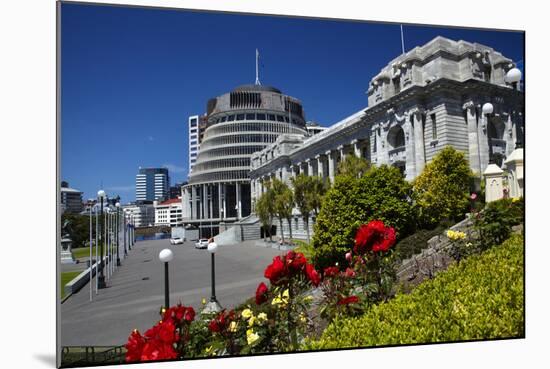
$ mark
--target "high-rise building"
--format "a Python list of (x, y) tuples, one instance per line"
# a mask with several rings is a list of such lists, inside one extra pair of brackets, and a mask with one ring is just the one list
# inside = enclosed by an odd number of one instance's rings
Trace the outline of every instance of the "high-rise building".
[(68, 182), (62, 180), (61, 185), (61, 202), (62, 212), (75, 213), (80, 213), (83, 209), (82, 192), (76, 189), (70, 188)]
[(169, 188), (169, 174), (167, 168), (139, 168), (139, 172), (136, 176), (136, 202), (162, 200), (168, 198)]
[(197, 159), (198, 154), (200, 150), (200, 144), (204, 136), (208, 121), (206, 115), (195, 115), (189, 117), (189, 135), (188, 133), (189, 141), (189, 168), (188, 173), (190, 173)]
[(184, 182), (178, 183), (177, 183), (169, 188), (169, 199), (175, 199), (181, 197), (182, 191), (182, 187), (188, 183), (185, 180)]

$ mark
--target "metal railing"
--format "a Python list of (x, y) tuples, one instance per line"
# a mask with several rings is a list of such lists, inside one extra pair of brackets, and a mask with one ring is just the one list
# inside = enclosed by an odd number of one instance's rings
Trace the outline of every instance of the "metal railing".
[(61, 367), (76, 367), (96, 365), (115, 364), (120, 364), (125, 362), (125, 357), (126, 349), (122, 346), (63, 346), (61, 353)]

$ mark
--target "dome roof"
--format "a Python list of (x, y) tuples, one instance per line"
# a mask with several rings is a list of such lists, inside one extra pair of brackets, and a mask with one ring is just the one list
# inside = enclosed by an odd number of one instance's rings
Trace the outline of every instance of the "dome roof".
[(248, 84), (246, 85), (242, 85), (235, 88), (232, 92), (236, 92), (255, 91), (263, 91), (279, 93), (283, 93), (278, 89), (271, 86), (258, 85), (252, 84)]

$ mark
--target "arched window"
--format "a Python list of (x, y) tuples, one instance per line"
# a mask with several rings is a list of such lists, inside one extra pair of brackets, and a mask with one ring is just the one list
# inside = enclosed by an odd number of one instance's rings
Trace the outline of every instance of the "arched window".
[(388, 142), (392, 149), (400, 148), (405, 146), (405, 137), (404, 132), (401, 126), (393, 126), (388, 133)]

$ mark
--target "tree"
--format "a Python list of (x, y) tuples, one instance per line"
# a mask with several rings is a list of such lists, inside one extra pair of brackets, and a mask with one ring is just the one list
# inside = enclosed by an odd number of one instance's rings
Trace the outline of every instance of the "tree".
[(271, 243), (272, 241), (272, 236), (271, 232), (272, 228), (274, 213), (275, 215), (274, 202), (274, 193), (271, 188), (271, 181), (267, 181), (262, 184), (267, 189), (258, 199), (256, 203), (256, 212), (265, 231), (268, 232)]
[(310, 204), (312, 210), (316, 217), (318, 216), (321, 206), (323, 197), (327, 190), (328, 186), (328, 182), (317, 176), (314, 176), (310, 178), (311, 184), (310, 189), (308, 192), (307, 200)]
[[(75, 214), (67, 213), (63, 213), (61, 220), (62, 224), (66, 220), (70, 221), (70, 230), (69, 235), (72, 241), (73, 248), (83, 247), (88, 246), (89, 241), (90, 231), (89, 225), (90, 219), (88, 215)], [(95, 227), (92, 227), (92, 232), (95, 240)]]
[(471, 181), (473, 174), (470, 169), (468, 162), (463, 153), (456, 150), (450, 146), (446, 146), (440, 153), (438, 153), (431, 162), (427, 164), (423, 171), (413, 182), (413, 197), (418, 213), (418, 218), (419, 224), (423, 227), (433, 227), (445, 219), (456, 220), (463, 218), (469, 203), (469, 193)]
[(366, 174), (366, 173), (370, 167), (370, 163), (366, 159), (358, 157), (354, 155), (348, 155), (337, 165), (337, 175), (342, 175), (354, 177), (359, 178)]
[(294, 190), (294, 202), (300, 213), (304, 222), (304, 226), (306, 230), (307, 237), (308, 243), (310, 242), (309, 227), (309, 218), (312, 211), (311, 198), (312, 178), (304, 174), (300, 174), (292, 179)]
[(283, 219), (286, 219), (289, 225), (290, 238), (292, 238), (291, 222), (292, 216), (292, 211), (294, 206), (294, 202), (292, 190), (283, 182), (277, 179), (274, 179), (271, 184), (271, 191), (273, 191), (274, 205), (274, 211), (279, 220), (282, 240), (284, 244)]
[(345, 253), (351, 250), (353, 246), (355, 233), (359, 226), (373, 220), (380, 220), (396, 229), (398, 239), (408, 235), (414, 230), (414, 214), (412, 205), (410, 200), (411, 188), (410, 184), (404, 180), (399, 169), (383, 165), (379, 167), (372, 167), (360, 178), (347, 175), (336, 175), (334, 184), (327, 192), (323, 199), (321, 208), (315, 224), (315, 230), (312, 242), (314, 253), (314, 262), (318, 268), (334, 265), (335, 262), (345, 263)]

